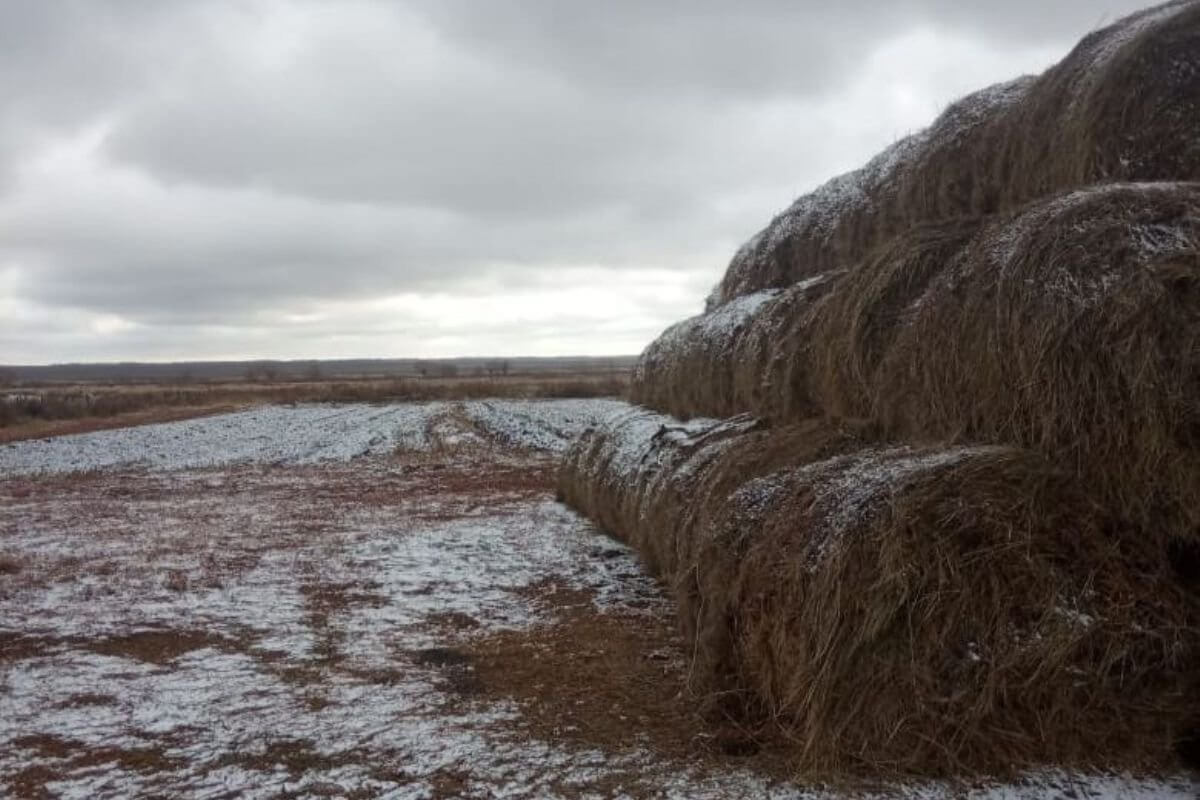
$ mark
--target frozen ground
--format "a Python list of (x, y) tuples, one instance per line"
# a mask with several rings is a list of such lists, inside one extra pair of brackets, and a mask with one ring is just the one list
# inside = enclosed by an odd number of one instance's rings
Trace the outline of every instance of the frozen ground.
[[(613, 404), (594, 401), (277, 409), (11, 446), (0, 453), (0, 797), (392, 798), (511, 797), (836, 798), (837, 794), (784, 781), (771, 756), (724, 745), (725, 734), (695, 719), (681, 690), (687, 659), (669, 624), (673, 609), (626, 548), (603, 537), (553, 499), (554, 454), (563, 441)], [(879, 791), (894, 796), (1185, 798), (1199, 787), (1183, 778), (1162, 781), (1042, 775), (1016, 785), (960, 787), (926, 784)]]

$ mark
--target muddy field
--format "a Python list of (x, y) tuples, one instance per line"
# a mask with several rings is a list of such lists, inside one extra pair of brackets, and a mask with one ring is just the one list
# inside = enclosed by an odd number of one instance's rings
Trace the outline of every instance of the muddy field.
[[(395, 798), (506, 797), (833, 797), (864, 794), (864, 787), (820, 788), (789, 781), (780, 743), (752, 740), (734, 727), (696, 719), (682, 687), (689, 659), (674, 634), (673, 609), (627, 548), (605, 537), (554, 499), (554, 473), (564, 444), (590, 423), (622, 407), (613, 400), (274, 407), (152, 426), (0, 445), (0, 795), (16, 797)], [(956, 786), (937, 784), (872, 787), (873, 794), (928, 797), (1194, 797), (1200, 786), (1189, 779), (1042, 774), (1011, 784)]]

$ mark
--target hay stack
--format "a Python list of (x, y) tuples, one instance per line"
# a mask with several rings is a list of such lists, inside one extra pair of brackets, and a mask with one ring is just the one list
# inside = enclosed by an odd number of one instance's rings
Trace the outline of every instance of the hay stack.
[(951, 105), (928, 129), (901, 140), (859, 170), (834, 179), (794, 203), (738, 251), (709, 303), (715, 306), (747, 294), (777, 288), (860, 261), (873, 248), (914, 225), (959, 217), (990, 214), (1012, 209), (1040, 197), (1103, 181), (1200, 180), (1200, 101), (1200, 2), (1181, 0), (1137, 13), (1085, 37), (1065, 59), (1036, 78), (1027, 77), (979, 91)]
[(743, 413), (780, 420), (805, 418), (824, 411), (826, 402), (838, 403), (835, 416), (860, 417), (869, 414), (869, 404), (856, 399), (868, 396), (875, 365), (895, 337), (903, 313), (980, 229), (976, 220), (962, 220), (916, 228), (884, 245), (851, 269), (813, 276), (782, 290), (769, 290), (739, 298), (704, 314), (675, 324), (646, 348), (635, 367), (631, 383), (632, 401), (682, 418), (727, 416)]
[(1189, 722), (1187, 667), (1197, 648), (1193, 600), (1172, 582), (1162, 551), (1108, 533), (1113, 522), (1069, 478), (1032, 454), (1006, 447), (864, 449), (854, 434), (816, 421), (774, 430), (742, 421), (681, 423), (645, 411), (592, 430), (569, 453), (560, 484), (564, 495), (587, 511), (623, 509), (607, 526), (642, 552), (674, 589), (694, 656), (693, 687), (711, 706), (749, 722), (781, 726), (796, 746), (797, 769), (822, 772), (879, 769), (928, 774), (968, 771), (1004, 772), (1035, 764), (1144, 767), (1169, 762), (1175, 740)]
[(645, 350), (632, 379), (633, 400), (689, 421), (640, 410), (609, 420), (571, 448), (560, 480), (562, 496), (634, 546), (672, 588), (694, 656), (693, 686), (715, 711), (782, 727), (795, 744), (798, 767), (825, 772), (865, 768), (921, 773), (1008, 772), (1039, 764), (1109, 768), (1163, 766), (1200, 721), (1200, 427), (1200, 181), (1200, 75), (1200, 1), (1185, 0), (1136, 14), (1086, 38), (1064, 61), (1042, 75), (983, 91), (953, 105), (932, 127), (797, 201), (736, 255), (706, 314), (676, 325)]
[(1043, 201), (981, 227), (962, 221), (914, 229), (844, 273), (767, 295), (754, 295), (675, 326), (647, 348), (633, 377), (634, 401), (684, 417), (747, 413), (784, 422), (822, 413), (837, 418), (876, 418), (888, 436), (897, 439), (987, 442), (1029, 448), (1089, 478), (1103, 500), (1141, 526), (1167, 535), (1200, 540), (1200, 183), (1106, 184)]

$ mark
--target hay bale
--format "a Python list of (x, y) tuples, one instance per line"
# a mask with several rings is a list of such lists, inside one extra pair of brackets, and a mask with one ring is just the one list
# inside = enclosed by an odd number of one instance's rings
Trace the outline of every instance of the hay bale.
[(660, 506), (659, 496), (670, 491), (681, 497), (688, 493), (710, 456), (720, 451), (727, 440), (760, 427), (761, 423), (745, 415), (726, 420), (696, 419), (685, 422), (639, 408), (613, 415), (601, 425), (585, 431), (566, 452), (559, 480), (559, 496), (611, 533), (638, 550), (651, 572), (664, 577), (675, 573), (680, 562), (672, 534), (675, 524), (660, 527), (653, 524)]
[(691, 679), (711, 710), (782, 728), (795, 747), (797, 768), (822, 772), (880, 768), (913, 773), (1005, 772), (1040, 764), (1143, 767), (1167, 763), (1192, 710), (1186, 703), (1196, 651), (1195, 601), (1173, 583), (1161, 551), (1109, 533), (1112, 521), (1069, 477), (1032, 454), (1006, 447), (864, 449), (853, 434), (818, 421), (772, 430), (748, 421), (692, 423), (690, 428), (647, 411), (593, 429), (571, 452), (562, 475), (562, 492), (594, 517), (605, 507), (622, 509), (609, 529), (644, 553), (674, 590), (694, 657)]
[(873, 248), (914, 225), (965, 216), (985, 215), (1012, 209), (1043, 196), (1099, 182), (1200, 179), (1200, 142), (1194, 134), (1200, 121), (1200, 2), (1182, 0), (1139, 12), (1086, 36), (1067, 57), (1037, 78), (1025, 77), (979, 91), (952, 104), (928, 129), (900, 140), (860, 169), (834, 179), (796, 201), (738, 251), (709, 303), (714, 307), (746, 294), (784, 286), (861, 260)]
[(862, 395), (870, 397), (869, 413), (889, 435), (911, 439), (959, 439), (1010, 444), (1037, 451), (1084, 477), (1111, 510), (1151, 533), (1200, 541), (1200, 184), (1102, 185), (1041, 203), (987, 228), (901, 312), (902, 321), (869, 381), (850, 384), (859, 396), (831, 399), (838, 390), (829, 376), (844, 353), (836, 351), (828, 326), (815, 326), (831, 353), (820, 382), (826, 406), (860, 408)]
[(784, 728), (796, 743), (798, 762), (810, 771), (893, 770), (922, 774), (1001, 773), (1046, 763), (1084, 767), (1150, 767), (1171, 763), (1174, 743), (1191, 722), (1197, 646), (1194, 601), (1174, 583), (1161, 552), (1109, 534), (1110, 519), (1071, 479), (1031, 454), (1008, 447), (865, 450), (750, 481), (720, 501), (715, 518), (701, 531), (696, 566), (700, 610), (698, 647), (711, 662), (712, 690)]
[(980, 228), (976, 220), (960, 220), (915, 228), (885, 244), (852, 269), (814, 276), (781, 290), (770, 290), (747, 296), (672, 326), (646, 348), (635, 366), (630, 389), (632, 401), (680, 418), (730, 416), (743, 413), (779, 420), (797, 420), (823, 413), (842, 418), (866, 417), (870, 412), (869, 391), (874, 370), (903, 321), (903, 312)]

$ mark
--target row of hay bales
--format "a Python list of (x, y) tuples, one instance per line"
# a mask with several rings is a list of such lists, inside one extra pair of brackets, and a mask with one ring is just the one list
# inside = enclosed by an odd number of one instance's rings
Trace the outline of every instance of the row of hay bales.
[(1170, 763), (1200, 723), (1200, 598), (1195, 587), (1200, 538), (1200, 182), (1200, 27), (1200, 1), (1152, 8), (1093, 34), (1049, 72), (973, 96), (949, 109), (934, 126), (794, 204), (736, 256), (706, 313), (670, 328), (644, 352), (633, 377), (632, 400), (645, 406), (591, 430), (568, 451), (559, 485), (564, 498), (633, 546), (674, 591), (693, 660), (689, 680), (710, 710), (783, 731), (794, 745), (797, 767), (822, 772), (869, 769), (931, 774), (1008, 771), (1034, 765), (1149, 767)]
[(858, 431), (816, 419), (774, 428), (749, 419), (679, 421), (639, 408), (585, 434), (570, 450), (561, 488), (566, 500), (631, 543), (674, 592), (691, 657), (692, 687), (712, 713), (782, 727), (794, 742), (797, 767), (823, 774), (869, 769), (911, 773), (1003, 772), (1035, 764), (1159, 767), (1193, 717), (1191, 663), (1200, 649), (1189, 600), (1157, 549), (1138, 537), (1112, 536), (1114, 522), (1071, 477), (1026, 450), (1001, 446), (869, 447)]
[(1096, 182), (1200, 179), (1200, 140), (1193, 134), (1200, 116), (1200, 72), (1195, 65), (1200, 47), (1200, 6), (1189, 0), (1179, 0), (1138, 13), (1086, 36), (1064, 60), (1038, 77), (1026, 77), (977, 92), (951, 105), (928, 129), (901, 140), (861, 169), (837, 178), (799, 199), (738, 251), (710, 301), (715, 304), (840, 268), (863, 258), (870, 250), (915, 225), (967, 215), (983, 215), (1014, 209), (1032, 200)]

